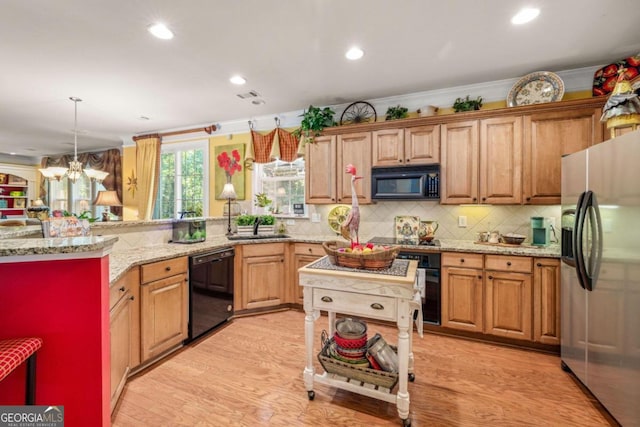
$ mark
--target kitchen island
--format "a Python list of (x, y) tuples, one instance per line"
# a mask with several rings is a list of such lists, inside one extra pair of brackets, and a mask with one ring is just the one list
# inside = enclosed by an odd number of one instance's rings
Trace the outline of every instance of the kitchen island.
[[(37, 352), (36, 405), (60, 405), (65, 407), (65, 421), (68, 426), (92, 425), (97, 426), (110, 426), (109, 387), (109, 253), (117, 237), (78, 237), (49, 239), (0, 239), (0, 339), (35, 336), (43, 339), (43, 347)], [(24, 405), (25, 370), (23, 365), (0, 383), (0, 405)]]
[[(413, 369), (413, 356), (411, 348), (411, 329), (414, 312), (420, 309), (420, 292), (414, 288), (417, 271), (417, 261), (395, 260), (391, 268), (379, 271), (359, 270), (334, 266), (328, 262), (328, 257), (324, 257), (314, 263), (299, 269), (299, 283), (304, 288), (306, 366), (303, 373), (305, 386), (311, 401), (315, 395), (313, 387), (315, 381), (396, 404), (399, 415), (405, 425), (410, 425), (409, 412), (410, 397), (407, 389), (409, 374)], [(313, 362), (314, 352), (314, 322), (319, 318), (320, 310), (328, 311), (329, 327), (329, 337), (334, 336), (336, 313), (396, 322), (398, 329), (398, 388), (395, 394), (390, 390), (330, 373), (316, 374)]]

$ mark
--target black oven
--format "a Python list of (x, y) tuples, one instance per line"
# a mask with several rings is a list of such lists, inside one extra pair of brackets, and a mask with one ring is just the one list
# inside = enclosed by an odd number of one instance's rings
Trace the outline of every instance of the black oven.
[(430, 324), (441, 325), (441, 301), (440, 264), (440, 253), (429, 253), (407, 252), (403, 251), (398, 254), (397, 258), (404, 259), (418, 260), (418, 280), (422, 281), (419, 285), (422, 289), (422, 301), (423, 321)]

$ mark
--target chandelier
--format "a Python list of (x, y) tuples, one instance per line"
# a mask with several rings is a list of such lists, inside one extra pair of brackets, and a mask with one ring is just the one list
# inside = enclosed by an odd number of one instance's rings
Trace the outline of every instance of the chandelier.
[(59, 181), (66, 176), (73, 184), (84, 174), (90, 179), (94, 181), (101, 182), (108, 176), (108, 172), (92, 169), (85, 169), (83, 172), (82, 163), (78, 161), (77, 150), (77, 103), (82, 101), (82, 99), (75, 97), (68, 98), (74, 102), (74, 160), (69, 162), (69, 168), (59, 167), (50, 167), (39, 169), (39, 170), (46, 179)]

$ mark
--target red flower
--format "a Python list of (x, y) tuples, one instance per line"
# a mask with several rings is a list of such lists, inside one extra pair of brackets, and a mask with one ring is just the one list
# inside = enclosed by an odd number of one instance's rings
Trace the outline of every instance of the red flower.
[(231, 177), (236, 171), (241, 171), (242, 169), (240, 163), (240, 155), (238, 151), (234, 149), (231, 154), (233, 158), (229, 157), (228, 152), (223, 152), (217, 156), (217, 160), (220, 167), (224, 169), (227, 177)]

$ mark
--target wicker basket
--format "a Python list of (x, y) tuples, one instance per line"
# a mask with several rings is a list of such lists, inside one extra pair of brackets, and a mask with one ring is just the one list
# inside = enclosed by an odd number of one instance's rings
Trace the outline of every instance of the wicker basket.
[(335, 265), (351, 268), (373, 270), (382, 270), (390, 267), (400, 250), (400, 247), (390, 247), (386, 250), (373, 252), (364, 254), (358, 254), (343, 252), (339, 252), (338, 249), (343, 248), (350, 248), (349, 244), (345, 242), (331, 241), (323, 242), (323, 247), (331, 262)]
[[(399, 373), (389, 372), (368, 368), (357, 367), (345, 362), (335, 359), (329, 355), (329, 347), (334, 342), (333, 338), (323, 341), (323, 347), (318, 355), (318, 359), (326, 372), (357, 380), (366, 383), (371, 384), (390, 389), (394, 388), (398, 381)], [(395, 351), (396, 349), (392, 346)]]

